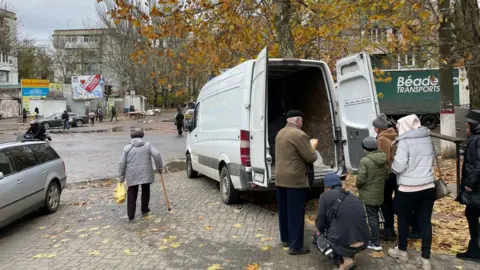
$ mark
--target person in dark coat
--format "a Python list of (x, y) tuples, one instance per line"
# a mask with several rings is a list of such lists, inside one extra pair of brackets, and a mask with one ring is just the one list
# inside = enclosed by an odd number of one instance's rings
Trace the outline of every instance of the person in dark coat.
[(23, 123), (26, 123), (28, 113), (26, 109), (27, 108), (23, 108), (22, 114), (23, 118)]
[(38, 107), (35, 107), (34, 111), (35, 113), (35, 118), (38, 118), (39, 116), (39, 111)]
[(112, 116), (111, 117), (111, 123), (113, 120), (114, 117), (117, 123), (118, 121), (116, 113), (116, 109), (115, 106), (112, 106), (111, 111)]
[(359, 198), (342, 188), (342, 184), (339, 176), (335, 173), (329, 173), (324, 178), (325, 192), (320, 196), (318, 205), (317, 216), (315, 222), (316, 227), (321, 235), (317, 241), (317, 245), (322, 252), (326, 255), (323, 249), (326, 247), (321, 247), (320, 243), (327, 243), (333, 251), (334, 255), (332, 259), (341, 269), (353, 269), (355, 263), (353, 259), (356, 254), (366, 248), (370, 239), (370, 232), (364, 205)]
[(64, 111), (62, 115), (63, 126), (63, 130), (65, 133), (65, 130), (69, 130), (70, 129), (69, 124), (69, 113), (68, 115), (67, 111)]
[(313, 164), (317, 158), (315, 151), (310, 143), (307, 134), (301, 130), (303, 123), (303, 118), (304, 114), (302, 112), (293, 110), (286, 113), (287, 120), (287, 124), (284, 128), (280, 130), (275, 140), (276, 142), (275, 160), (276, 189), (279, 218), (280, 236), (284, 246), (289, 248), (289, 253), (293, 255), (306, 254), (310, 252), (309, 248), (304, 246), (304, 229), (305, 201), (308, 195), (309, 181), (307, 173), (310, 164)]
[(44, 141), (47, 137), (46, 136), (46, 130), (45, 126), (36, 121), (31, 121), (30, 126), (26, 133), (27, 134), (33, 135), (33, 138), (36, 139)]
[(175, 124), (177, 127), (178, 135), (182, 135), (183, 131), (183, 126), (184, 116), (181, 108), (178, 108), (177, 111), (178, 111), (175, 117)]
[(470, 239), (467, 251), (463, 253), (457, 253), (456, 257), (459, 259), (480, 262), (480, 110), (470, 110), (466, 116), (466, 121), (467, 135), (469, 138), (464, 154), (464, 161), (462, 169), (461, 189), (459, 197), (457, 199), (460, 203), (466, 205), (465, 215), (469, 225)]

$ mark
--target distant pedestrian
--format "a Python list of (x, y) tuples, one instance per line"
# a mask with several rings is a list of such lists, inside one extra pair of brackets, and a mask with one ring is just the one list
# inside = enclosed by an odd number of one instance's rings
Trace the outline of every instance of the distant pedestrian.
[(99, 119), (99, 113), (100, 107), (97, 107), (96, 112), (95, 110), (96, 115), (95, 119), (98, 123)]
[(112, 106), (111, 111), (112, 116), (111, 117), (111, 123), (113, 120), (114, 117), (117, 123), (118, 120), (117, 117), (116, 110), (115, 106)]
[(387, 162), (390, 172), (388, 177), (385, 183), (383, 204), (381, 209), (385, 220), (384, 227), (384, 239), (387, 241), (396, 241), (396, 236), (394, 226), (393, 196), (396, 192), (397, 186), (396, 174), (390, 171), (395, 153), (395, 147), (394, 142), (397, 137), (397, 134), (394, 128), (389, 127), (390, 124), (385, 114), (381, 113), (373, 122), (372, 124), (377, 134), (377, 143), (378, 149), (386, 154), (387, 158)]
[(63, 127), (63, 132), (65, 132), (65, 130), (69, 130), (70, 129), (69, 124), (69, 115), (67, 111), (64, 111), (62, 115)]
[(34, 112), (35, 112), (35, 116), (33, 117), (38, 118), (39, 116), (39, 111), (38, 107), (35, 107)]
[(379, 215), (380, 207), (383, 202), (385, 182), (389, 174), (389, 169), (387, 163), (387, 156), (384, 152), (377, 150), (377, 140), (373, 137), (369, 137), (362, 141), (363, 149), (367, 152), (366, 156), (361, 159), (357, 177), (356, 180), (356, 186), (359, 192), (359, 198), (365, 205), (368, 221), (370, 227), (371, 237), (368, 248), (377, 251), (381, 251), (382, 247), (380, 243), (379, 230)]
[(465, 215), (469, 225), (470, 239), (467, 251), (463, 253), (457, 253), (456, 257), (459, 259), (480, 262), (480, 110), (470, 110), (466, 116), (466, 123), (468, 142), (465, 150), (464, 159), (461, 176), (462, 175), (460, 196), (457, 199), (460, 203), (466, 205)]
[(25, 123), (26, 123), (27, 119), (28, 112), (27, 112), (26, 108), (23, 108), (22, 115), (23, 119), (22, 122)]
[(103, 108), (99, 108), (98, 111), (98, 117), (100, 122), (103, 122)]
[(286, 126), (280, 130), (276, 138), (276, 164), (275, 168), (277, 201), (279, 217), (280, 237), (285, 247), (289, 247), (289, 253), (293, 255), (306, 254), (310, 252), (309, 248), (304, 246), (304, 228), (305, 202), (307, 198), (309, 185), (309, 175), (308, 177), (309, 166), (315, 162), (317, 158), (315, 151), (312, 146), (306, 133), (301, 130), (303, 123), (304, 114), (299, 111), (293, 110), (286, 113), (287, 121)]
[(94, 125), (95, 119), (96, 114), (95, 114), (93, 110), (91, 110), (89, 114), (89, 116), (92, 126)]
[(127, 193), (127, 208), (128, 218), (131, 222), (135, 217), (136, 203), (138, 194), (139, 186), (142, 186), (141, 205), (141, 210), (143, 215), (147, 215), (150, 211), (149, 207), (150, 193), (150, 184), (154, 182), (154, 173), (151, 158), (153, 158), (157, 170), (162, 174), (163, 163), (160, 153), (151, 143), (143, 141), (144, 132), (138, 129), (137, 129), (131, 133), (131, 143), (124, 147), (120, 160), (119, 167), (119, 181), (122, 182), (127, 181), (128, 190)]
[(183, 128), (184, 116), (181, 108), (178, 108), (177, 111), (177, 113), (175, 117), (175, 124), (177, 127), (177, 129), (178, 135), (182, 135), (183, 131)]
[(423, 270), (431, 270), (431, 265), (430, 261), (432, 238), (432, 227), (431, 220), (435, 199), (436, 201), (436, 191), (434, 183), (433, 163), (435, 156), (435, 152), (432, 140), (428, 129), (421, 126), (420, 121), (416, 115), (412, 114), (399, 119), (397, 125), (399, 136), (395, 142), (397, 147), (392, 166), (392, 171), (397, 174), (397, 179), (398, 189), (395, 199), (396, 211), (398, 215), (398, 246), (388, 250), (388, 254), (393, 257), (405, 262), (409, 260), (407, 250), (407, 244), (410, 222), (413, 211), (415, 213), (422, 239), (421, 254), (421, 261)]
[(72, 111), (69, 105), (67, 105), (67, 112), (69, 113), (73, 112)]

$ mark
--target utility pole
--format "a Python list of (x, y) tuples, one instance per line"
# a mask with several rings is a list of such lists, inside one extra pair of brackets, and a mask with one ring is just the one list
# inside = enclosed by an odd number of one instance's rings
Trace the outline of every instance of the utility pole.
[[(441, 14), (440, 19), (441, 17), (439, 32), (440, 45), (439, 49), (440, 59), (440, 70), (439, 74), (441, 103), (440, 110), (440, 128), (441, 134), (454, 137), (456, 136), (455, 117), (454, 92), (453, 83), (453, 67), (451, 54), (453, 37), (451, 15), (450, 0), (439, 0), (438, 3)], [(441, 140), (441, 156), (447, 158), (453, 158), (456, 154), (455, 144), (449, 141)]]

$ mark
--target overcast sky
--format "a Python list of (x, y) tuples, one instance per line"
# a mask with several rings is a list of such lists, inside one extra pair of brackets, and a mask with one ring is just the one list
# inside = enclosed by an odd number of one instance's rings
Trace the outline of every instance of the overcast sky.
[(93, 27), (97, 18), (95, 6), (97, 2), (96, 0), (2, 0), (13, 6), (13, 10), (17, 15), (18, 34), (23, 38), (35, 39), (40, 44), (49, 44), (54, 29), (73, 29), (78, 28)]

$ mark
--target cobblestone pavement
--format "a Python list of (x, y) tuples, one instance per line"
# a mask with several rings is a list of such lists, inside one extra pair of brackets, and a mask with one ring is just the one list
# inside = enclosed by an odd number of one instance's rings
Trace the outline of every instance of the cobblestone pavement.
[[(126, 205), (116, 205), (113, 200), (113, 186), (106, 187), (64, 190), (61, 207), (57, 213), (47, 216), (33, 215), (0, 230), (0, 269), (222, 269), (244, 269), (257, 263), (261, 269), (334, 269), (316, 250), (307, 255), (299, 256), (290, 256), (286, 250), (277, 244), (279, 240), (277, 217), (275, 213), (248, 203), (242, 205), (228, 206), (221, 202), (216, 182), (202, 178), (194, 180), (187, 180), (184, 172), (166, 174), (166, 186), (173, 210), (168, 214), (165, 205), (161, 186), (157, 181), (152, 188), (151, 205), (152, 215), (144, 218), (137, 212), (136, 223), (129, 223), (126, 219)], [(419, 253), (413, 252), (410, 262), (404, 264), (390, 258), (372, 258), (369, 251), (363, 251), (357, 258), (358, 269), (420, 269), (416, 259)], [(433, 255), (433, 269), (478, 269), (478, 265), (459, 261), (451, 256), (441, 255)], [(309, 245), (314, 226), (307, 224), (305, 242)]]

